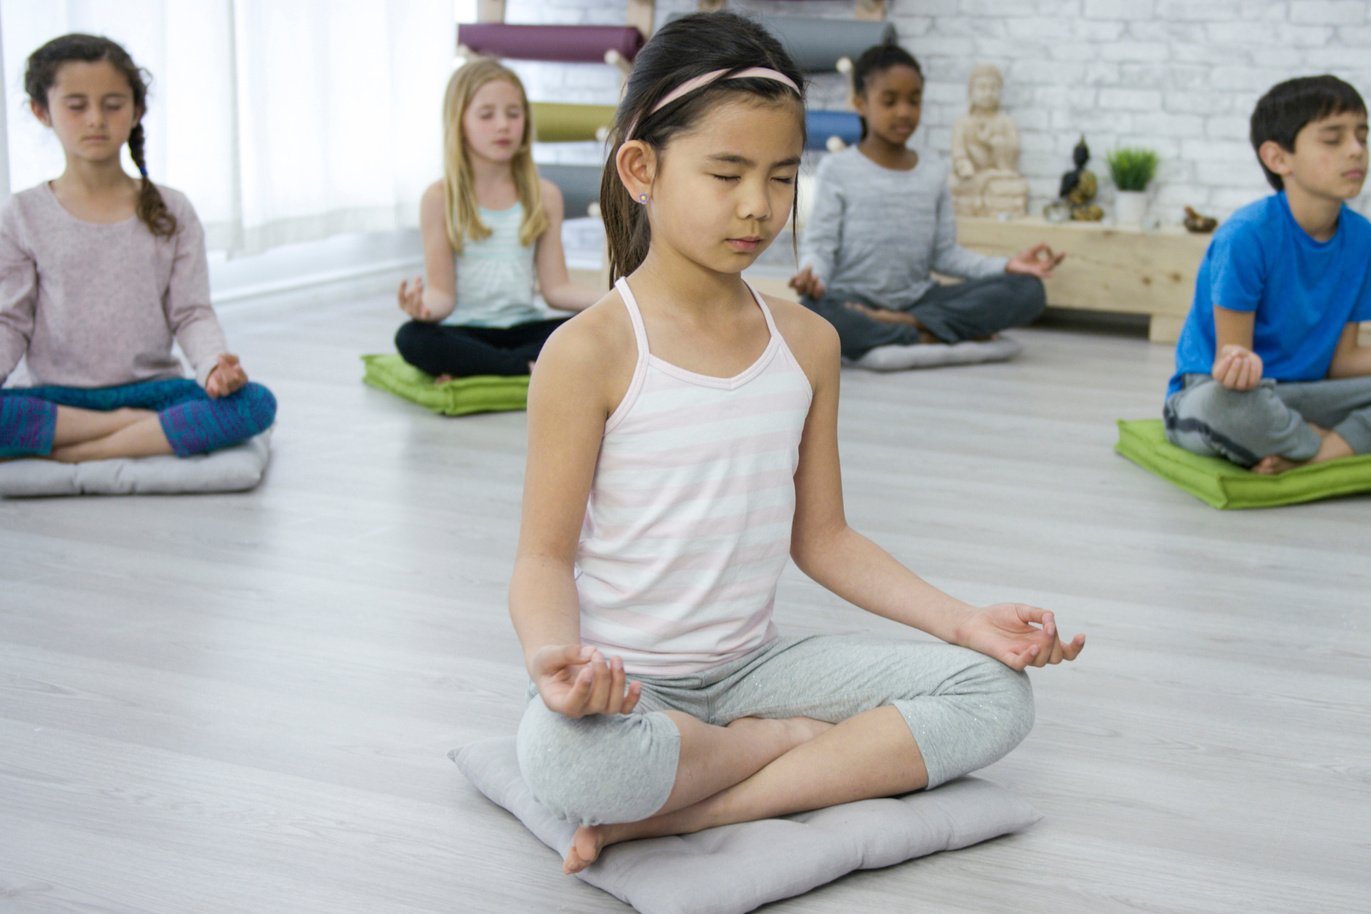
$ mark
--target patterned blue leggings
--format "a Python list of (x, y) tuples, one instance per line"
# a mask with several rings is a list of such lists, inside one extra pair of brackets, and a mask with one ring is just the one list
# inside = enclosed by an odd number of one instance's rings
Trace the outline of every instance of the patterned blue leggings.
[(108, 412), (122, 407), (157, 411), (162, 429), (176, 455), (182, 457), (223, 449), (259, 434), (273, 424), (276, 408), (275, 396), (261, 384), (251, 383), (229, 396), (213, 400), (194, 380), (180, 378), (141, 382), (106, 388), (78, 388), (54, 386), (0, 389), (0, 458), (45, 455), (51, 453), (59, 405)]

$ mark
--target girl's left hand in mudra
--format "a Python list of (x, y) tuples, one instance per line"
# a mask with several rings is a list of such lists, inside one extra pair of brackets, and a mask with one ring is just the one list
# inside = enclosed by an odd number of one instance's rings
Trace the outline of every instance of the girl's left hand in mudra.
[(220, 355), (216, 364), (207, 377), (204, 387), (209, 396), (216, 399), (230, 395), (243, 387), (247, 382), (247, 376), (236, 355), (225, 353)]
[(1085, 635), (1077, 634), (1068, 642), (1061, 641), (1052, 611), (1028, 605), (1007, 603), (998, 604), (974, 611), (958, 629), (955, 643), (981, 652), (1016, 670), (1031, 666), (1041, 667), (1075, 659), (1084, 647)]

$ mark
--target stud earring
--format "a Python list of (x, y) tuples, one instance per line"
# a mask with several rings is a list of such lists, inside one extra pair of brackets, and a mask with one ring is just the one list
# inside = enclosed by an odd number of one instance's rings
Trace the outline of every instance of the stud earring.
[(638, 197), (638, 202), (645, 205), (648, 201), (648, 194), (645, 192), (641, 192)]

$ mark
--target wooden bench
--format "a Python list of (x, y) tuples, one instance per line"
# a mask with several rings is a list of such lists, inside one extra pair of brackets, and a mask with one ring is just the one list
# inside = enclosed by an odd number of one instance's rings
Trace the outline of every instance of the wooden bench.
[(1067, 253), (1067, 258), (1045, 284), (1049, 306), (1150, 316), (1149, 340), (1168, 344), (1176, 340), (1190, 307), (1198, 270), (1211, 236), (1192, 234), (1179, 227), (1142, 230), (1109, 224), (1076, 222), (1052, 223), (1035, 216), (1010, 220), (958, 218), (958, 242), (970, 250), (1008, 257), (1038, 242), (1047, 242), (1055, 251)]

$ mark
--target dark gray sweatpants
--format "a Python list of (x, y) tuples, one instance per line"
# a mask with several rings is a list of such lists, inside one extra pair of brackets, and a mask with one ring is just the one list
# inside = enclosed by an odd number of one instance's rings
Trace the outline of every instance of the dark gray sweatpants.
[(1273, 454), (1297, 462), (1312, 459), (1320, 445), (1320, 436), (1309, 426), (1311, 422), (1338, 433), (1357, 454), (1371, 453), (1371, 376), (1306, 382), (1280, 382), (1264, 379), (1251, 391), (1231, 391), (1206, 374), (1185, 374), (1182, 389), (1168, 396), (1162, 413), (1167, 436), (1172, 443), (1200, 456), (1220, 456), (1246, 468)]
[(1040, 316), (1047, 304), (1041, 279), (1020, 274), (1002, 274), (956, 284), (936, 285), (919, 298), (908, 301), (875, 301), (837, 289), (828, 291), (820, 299), (802, 298), (802, 303), (831, 322), (838, 331), (843, 358), (857, 359), (873, 348), (890, 345), (911, 345), (920, 343), (919, 329), (910, 325), (881, 322), (848, 308), (846, 302), (856, 301), (869, 306), (911, 313), (940, 342), (951, 343), (985, 338), (1007, 328), (1026, 325)]
[(780, 718), (803, 716), (835, 723), (876, 707), (891, 705), (899, 710), (915, 737), (933, 787), (998, 760), (1020, 742), (1031, 729), (1034, 713), (1029, 677), (975, 651), (942, 643), (903, 642), (863, 635), (826, 635), (781, 639), (746, 656), (695, 675), (658, 678), (631, 676), (642, 684), (642, 697), (632, 713), (571, 718), (548, 710), (535, 690), (529, 700), (518, 733), (518, 765), (533, 795), (559, 817), (585, 825), (637, 821), (650, 817), (665, 803), (675, 783), (680, 743), (679, 730), (663, 710), (681, 710), (709, 724), (722, 725), (743, 717)]

